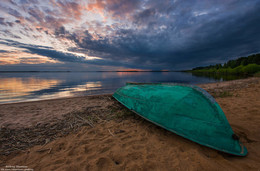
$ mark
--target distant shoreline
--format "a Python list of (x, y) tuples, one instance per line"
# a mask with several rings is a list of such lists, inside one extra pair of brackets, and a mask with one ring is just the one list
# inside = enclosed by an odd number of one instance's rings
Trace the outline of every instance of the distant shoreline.
[(0, 71), (0, 73), (10, 73), (25, 72), (182, 72), (184, 71), (162, 71), (158, 70), (158, 71), (157, 70), (151, 71), (122, 71), (118, 70), (120, 71)]

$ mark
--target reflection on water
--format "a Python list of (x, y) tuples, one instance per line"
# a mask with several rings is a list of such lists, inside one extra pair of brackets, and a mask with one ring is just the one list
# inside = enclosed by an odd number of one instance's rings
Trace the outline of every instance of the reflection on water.
[[(130, 76), (134, 76), (135, 74), (135, 76), (144, 74), (146, 72), (116, 72), (117, 75), (121, 77)], [(112, 73), (112, 72), (111, 71), (111, 73)]]
[(43, 89), (47, 89), (60, 83), (60, 80), (49, 79), (39, 79), (31, 77), (27, 78), (19, 78), (14, 77), (16, 78), (0, 78), (0, 103), (3, 102), (4, 102), (9, 99), (14, 100), (18, 100), (23, 99), (20, 97), (27, 96), (32, 92), (38, 91)]
[(190, 73), (172, 72), (35, 72), (37, 73), (31, 72), (19, 72), (15, 73), (0, 73), (0, 103), (5, 103), (49, 99), (55, 98), (76, 96), (98, 94), (112, 93), (118, 88), (122, 86), (127, 82), (172, 82), (192, 84), (197, 84), (201, 83), (214, 82), (217, 80), (216, 78), (200, 77), (195, 76)]
[(29, 99), (25, 101), (33, 100), (37, 100), (50, 99), (64, 97), (80, 96), (80, 93), (87, 91), (89, 91), (89, 93), (90, 95), (92, 91), (100, 90), (101, 89), (101, 85), (100, 82), (91, 82), (84, 84), (69, 88), (70, 87), (64, 88), (60, 88), (59, 91), (48, 94), (43, 94), (38, 96), (33, 99)]

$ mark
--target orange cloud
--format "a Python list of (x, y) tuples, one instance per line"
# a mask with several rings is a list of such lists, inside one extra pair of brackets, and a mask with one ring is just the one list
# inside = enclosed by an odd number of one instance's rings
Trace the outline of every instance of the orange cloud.
[(96, 10), (100, 12), (104, 12), (103, 11), (106, 5), (106, 2), (105, 2), (101, 0), (95, 0), (97, 1), (93, 3), (89, 3), (86, 9), (90, 11)]
[(59, 7), (60, 11), (61, 9), (61, 14), (62, 14), (70, 18), (75, 18), (73, 19), (80, 20), (81, 18), (83, 8), (84, 10), (84, 5), (76, 3), (77, 2), (72, 2), (58, 1), (52, 0), (51, 2), (54, 6)]
[(0, 56), (0, 65), (4, 65), (21, 64), (35, 64), (52, 63), (61, 63), (58, 61), (54, 60), (47, 57), (42, 56), (34, 54), (32, 54), (24, 52), (14, 51), (16, 52), (9, 52), (1, 53)]
[(132, 15), (134, 10), (136, 10), (138, 5), (139, 5), (140, 1), (136, 0), (130, 0), (132, 1), (124, 0), (97, 0), (93, 3), (89, 3), (86, 8), (89, 11), (95, 12), (100, 14), (102, 16), (107, 16), (104, 14), (107, 14), (111, 16), (113, 18), (127, 18), (131, 15)]

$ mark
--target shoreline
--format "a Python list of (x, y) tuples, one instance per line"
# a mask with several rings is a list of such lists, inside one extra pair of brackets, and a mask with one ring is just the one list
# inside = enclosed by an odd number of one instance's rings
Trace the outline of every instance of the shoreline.
[[(209, 83), (193, 84), (204, 89), (207, 91), (214, 88), (225, 88), (231, 85), (234, 85), (239, 84), (239, 85), (243, 84), (247, 82), (254, 82), (260, 78), (258, 77), (251, 77), (247, 78), (243, 78), (234, 80), (224, 81), (219, 81), (211, 83)], [(27, 103), (34, 103), (48, 101), (52, 101), (70, 99), (74, 99), (87, 97), (98, 96), (103, 96), (110, 95), (110, 96), (114, 93), (108, 93), (104, 94), (99, 94), (87, 95), (83, 95), (73, 96), (63, 97), (48, 99), (42, 99), (29, 101), (11, 102), (4, 103), (0, 103), (0, 106), (3, 105)], [(173, 71), (176, 72), (178, 71)]]
[(47, 101), (53, 101), (60, 100), (64, 100), (68, 99), (67, 100), (79, 98), (85, 97), (100, 96), (112, 95), (112, 93), (107, 93), (109, 94), (101, 94), (85, 95), (73, 96), (61, 97), (49, 99), (43, 99), (28, 101), (13, 102), (1, 103), (0, 104), (1, 105), (17, 104), (26, 103), (32, 103), (36, 102), (35, 103)]
[[(224, 112), (234, 132), (240, 136), (243, 143), (248, 148), (249, 154), (243, 158), (228, 155), (197, 144), (163, 129), (147, 121), (128, 110), (118, 102), (112, 98), (111, 94), (61, 98), (55, 99), (27, 102), (0, 104), (0, 115), (1, 137), (0, 141), (2, 145), (0, 157), (0, 168), (10, 165), (25, 165), (36, 170), (65, 170), (70, 168), (70, 170), (123, 169), (163, 169), (168, 170), (169, 168), (182, 169), (209, 169), (216, 170), (220, 167), (227, 169), (236, 169), (240, 170), (251, 169), (255, 169), (260, 167), (260, 127), (259, 123), (260, 119), (260, 101), (258, 98), (260, 95), (260, 78), (254, 77), (245, 79), (204, 84), (197, 85), (210, 93), (220, 105)], [(168, 161), (169, 157), (174, 162)], [(66, 160), (62, 159), (66, 156)], [(38, 162), (41, 160), (45, 162)]]

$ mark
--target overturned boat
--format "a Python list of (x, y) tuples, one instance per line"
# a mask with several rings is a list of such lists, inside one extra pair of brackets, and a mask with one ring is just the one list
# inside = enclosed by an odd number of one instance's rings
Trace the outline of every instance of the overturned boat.
[(225, 115), (220, 107), (213, 97), (204, 90), (196, 86), (179, 84), (164, 84), (128, 83), (123, 87), (118, 89), (113, 95), (113, 97), (129, 109), (133, 111), (142, 117), (170, 131), (195, 142), (208, 147), (231, 154), (239, 156), (245, 156), (247, 153), (247, 149), (239, 140), (238, 136), (235, 135), (225, 116)]

